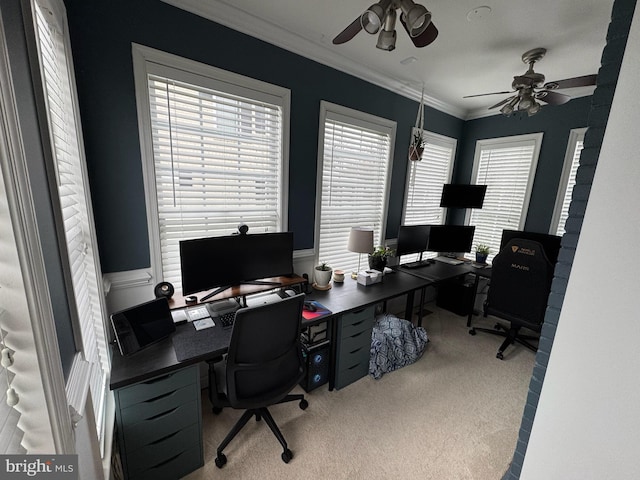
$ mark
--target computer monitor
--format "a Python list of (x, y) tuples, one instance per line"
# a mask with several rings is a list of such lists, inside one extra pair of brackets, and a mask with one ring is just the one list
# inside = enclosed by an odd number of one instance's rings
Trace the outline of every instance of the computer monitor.
[(427, 246), (429, 235), (430, 225), (400, 225), (398, 232), (396, 254), (398, 256), (415, 253), (421, 253), (427, 250)]
[(541, 244), (547, 258), (554, 266), (557, 261), (561, 245), (561, 236), (540, 233), (510, 230), (503, 230), (500, 245), (500, 250), (509, 243), (509, 241), (515, 238), (520, 238), (535, 241)]
[(486, 192), (487, 186), (485, 185), (457, 184), (445, 184), (443, 187), (440, 205), (441, 207), (454, 208), (482, 208)]
[(475, 226), (449, 225), (432, 225), (430, 231), (427, 251), (452, 253), (455, 252), (470, 252), (472, 247)]
[(182, 294), (187, 295), (217, 288), (227, 288), (245, 283), (261, 283), (276, 284), (272, 282), (259, 282), (259, 279), (293, 274), (293, 232), (279, 232), (277, 233), (243, 234), (186, 240), (180, 242), (180, 252), (182, 283)]

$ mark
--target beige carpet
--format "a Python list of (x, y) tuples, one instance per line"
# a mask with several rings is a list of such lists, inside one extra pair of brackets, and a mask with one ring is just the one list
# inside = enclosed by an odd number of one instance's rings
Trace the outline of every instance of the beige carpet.
[[(185, 478), (190, 480), (211, 479), (380, 479), (499, 480), (506, 470), (514, 451), (534, 360), (534, 353), (520, 346), (509, 348), (503, 362), (494, 357), (502, 338), (486, 334), (469, 335), (464, 318), (430, 305), (432, 312), (424, 322), (430, 341), (421, 359), (415, 364), (385, 375), (379, 381), (367, 377), (341, 390), (328, 391), (326, 386), (307, 394), (309, 408), (302, 412), (294, 402), (269, 408), (295, 456), (288, 465), (281, 461), (281, 447), (264, 422), (251, 421), (224, 451), (229, 461), (221, 470), (214, 465), (216, 447), (242, 412), (226, 409), (219, 417), (209, 413), (208, 398), (203, 394), (205, 453), (205, 466)], [(476, 318), (476, 325), (493, 325), (494, 321)]]

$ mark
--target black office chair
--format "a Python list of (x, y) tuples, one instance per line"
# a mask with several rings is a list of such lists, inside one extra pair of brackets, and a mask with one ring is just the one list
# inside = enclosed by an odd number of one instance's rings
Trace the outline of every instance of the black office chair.
[(299, 407), (304, 410), (309, 405), (302, 394), (289, 394), (304, 376), (304, 365), (300, 335), (304, 293), (277, 302), (238, 310), (236, 314), (226, 362), (210, 361), (209, 366), (209, 397), (216, 413), (223, 407), (247, 409), (218, 447), (215, 463), (221, 469), (227, 462), (223, 450), (254, 415), (257, 421), (263, 418), (283, 447), (282, 460), (287, 464), (294, 456), (267, 407), (271, 405), (292, 401), (299, 401)]
[(540, 333), (544, 318), (552, 281), (554, 266), (548, 259), (540, 243), (530, 240), (517, 238), (508, 242), (493, 259), (491, 279), (487, 298), (484, 304), (484, 316), (492, 315), (510, 322), (510, 327), (497, 323), (493, 329), (474, 327), (468, 331), (472, 336), (478, 331), (506, 337), (495, 356), (499, 359), (504, 359), (503, 353), (510, 344), (518, 342), (536, 353), (538, 347), (529, 342), (540, 338), (538, 336), (521, 334), (520, 330), (524, 327)]

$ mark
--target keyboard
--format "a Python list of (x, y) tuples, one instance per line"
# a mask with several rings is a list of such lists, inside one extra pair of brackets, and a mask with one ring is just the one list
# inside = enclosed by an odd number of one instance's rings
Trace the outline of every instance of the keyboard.
[(412, 269), (421, 267), (425, 266), (429, 264), (427, 260), (422, 260), (424, 261), (420, 261), (410, 262), (400, 265), (405, 268)]
[(438, 256), (433, 259), (439, 262), (444, 263), (451, 265), (459, 265), (464, 263), (464, 261), (453, 258)]
[(237, 312), (233, 311), (235, 312), (229, 312), (221, 315), (217, 317), (215, 317), (215, 319), (220, 321), (222, 326), (225, 328), (232, 327), (235, 319), (235, 313)]

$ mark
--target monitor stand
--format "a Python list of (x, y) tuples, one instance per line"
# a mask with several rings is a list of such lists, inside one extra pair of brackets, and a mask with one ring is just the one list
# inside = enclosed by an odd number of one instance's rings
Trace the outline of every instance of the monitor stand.
[(257, 285), (272, 286), (276, 287), (278, 286), (282, 286), (282, 282), (272, 281), (255, 280), (251, 281), (242, 282), (236, 285), (229, 285), (220, 287), (214, 290), (200, 299), (200, 302), (203, 302), (226, 290), (235, 286), (246, 285)]

